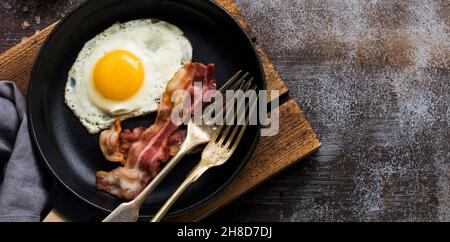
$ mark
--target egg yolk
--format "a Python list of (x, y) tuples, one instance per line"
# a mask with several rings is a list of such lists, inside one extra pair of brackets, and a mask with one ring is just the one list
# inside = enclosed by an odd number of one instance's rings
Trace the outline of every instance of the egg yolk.
[(129, 98), (136, 94), (142, 86), (144, 79), (144, 69), (142, 64), (136, 56), (128, 51), (122, 50), (116, 50), (108, 53), (99, 60), (96, 65), (93, 74), (94, 87), (106, 98), (116, 101), (124, 100)]

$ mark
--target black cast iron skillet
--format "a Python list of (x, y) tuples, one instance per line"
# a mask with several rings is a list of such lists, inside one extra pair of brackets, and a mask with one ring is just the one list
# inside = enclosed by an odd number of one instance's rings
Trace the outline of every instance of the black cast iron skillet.
[[(101, 170), (110, 170), (117, 166), (104, 160), (98, 145), (98, 135), (90, 135), (71, 111), (64, 105), (64, 89), (68, 71), (85, 42), (115, 23), (144, 18), (156, 18), (176, 25), (183, 30), (192, 43), (194, 50), (194, 62), (211, 63), (216, 64), (216, 77), (219, 87), (238, 70), (242, 69), (250, 72), (255, 79), (259, 89), (265, 89), (265, 81), (261, 63), (248, 37), (234, 19), (223, 9), (212, 1), (200, 0), (93, 0), (85, 3), (65, 18), (60, 23), (49, 36), (41, 50), (33, 68), (28, 93), (28, 104), (29, 124), (34, 145), (52, 173), (62, 185), (82, 200), (105, 212), (111, 211), (122, 202), (118, 199), (95, 189), (95, 172)], [(223, 188), (237, 173), (253, 152), (259, 137), (259, 127), (253, 126), (247, 130), (244, 138), (235, 154), (225, 165), (208, 171), (202, 178), (188, 189), (173, 207), (169, 215), (173, 215), (189, 211), (209, 199)], [(188, 172), (199, 160), (199, 154), (186, 157), (147, 200), (140, 211), (143, 216), (153, 215), (184, 179)], [(140, 126), (149, 126), (154, 120), (155, 114), (123, 122), (126, 129)]]

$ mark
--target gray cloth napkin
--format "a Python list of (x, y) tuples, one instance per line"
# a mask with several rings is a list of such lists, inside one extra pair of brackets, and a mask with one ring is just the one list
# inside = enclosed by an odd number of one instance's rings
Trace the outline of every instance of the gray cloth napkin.
[(46, 191), (41, 171), (33, 152), (27, 124), (26, 109), (26, 103), (24, 97), (13, 83), (6, 81), (0, 81), (0, 166), (1, 170), (0, 175), (0, 221), (25, 222), (40, 221), (40, 214), (44, 207), (47, 201), (48, 195)]

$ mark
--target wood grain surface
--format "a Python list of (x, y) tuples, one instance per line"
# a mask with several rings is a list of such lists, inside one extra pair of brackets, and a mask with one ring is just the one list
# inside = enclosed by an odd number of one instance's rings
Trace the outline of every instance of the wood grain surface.
[[(258, 40), (289, 88), (291, 97), (296, 99), (322, 142), (322, 146), (319, 151), (210, 216), (206, 221), (450, 221), (450, 109), (450, 2), (446, 0), (378, 0), (344, 1), (322, 0), (315, 1), (303, 0), (236, 0), (237, 5), (251, 25)], [(29, 1), (5, 0), (0, 5), (0, 51), (4, 51), (63, 16), (82, 1), (40, 0)], [(31, 25), (25, 29), (20, 28), (25, 19)], [(35, 20), (38, 15), (41, 20), (38, 25)]]
[[(192, 213), (185, 214), (175, 219), (181, 221), (199, 221), (271, 177), (319, 148), (320, 143), (300, 109), (296, 101), (290, 100), (277, 109), (280, 114), (280, 133), (272, 137), (263, 137), (261, 142), (258, 146), (254, 156), (248, 163), (239, 176), (228, 186), (226, 191), (222, 192), (211, 201), (205, 204)], [(25, 94), (31, 67), (39, 49), (46, 37), (57, 24), (57, 22), (36, 33), (0, 55), (0, 79), (7, 79), (15, 82)], [(265, 53), (261, 45), (254, 43), (263, 63), (269, 90), (278, 90), (280, 95), (286, 94), (288, 90), (283, 81)], [(237, 7), (232, 1), (218, 1), (238, 20), (251, 37), (254, 34)], [(45, 217), (44, 222), (68, 221), (61, 212), (54, 209)], [(273, 96), (272, 99), (279, 97)]]
[(0, 55), (0, 80), (7, 80), (14, 81), (22, 92), (24, 94), (26, 94), (28, 86), (28, 82), (33, 64), (36, 57), (41, 47), (47, 36), (56, 25), (56, 23), (49, 26), (43, 30), (31, 37), (22, 41), (22, 42), (6, 51)]

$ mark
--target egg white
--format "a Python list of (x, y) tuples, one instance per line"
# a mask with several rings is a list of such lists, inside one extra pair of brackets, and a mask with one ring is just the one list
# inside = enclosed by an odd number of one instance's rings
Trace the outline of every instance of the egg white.
[[(143, 19), (122, 23), (117, 23), (87, 42), (80, 52), (68, 75), (65, 91), (65, 102), (89, 132), (93, 134), (110, 127), (117, 118), (123, 120), (133, 117), (141, 116), (157, 110), (162, 96), (168, 82), (179, 68), (192, 61), (192, 47), (189, 41), (178, 27), (163, 21), (156, 22), (150, 19)], [(138, 57), (144, 68), (144, 81), (139, 91), (134, 95), (126, 100), (118, 101), (109, 100), (101, 95), (94, 86), (92, 78), (96, 63), (106, 54), (115, 50), (126, 50)]]

